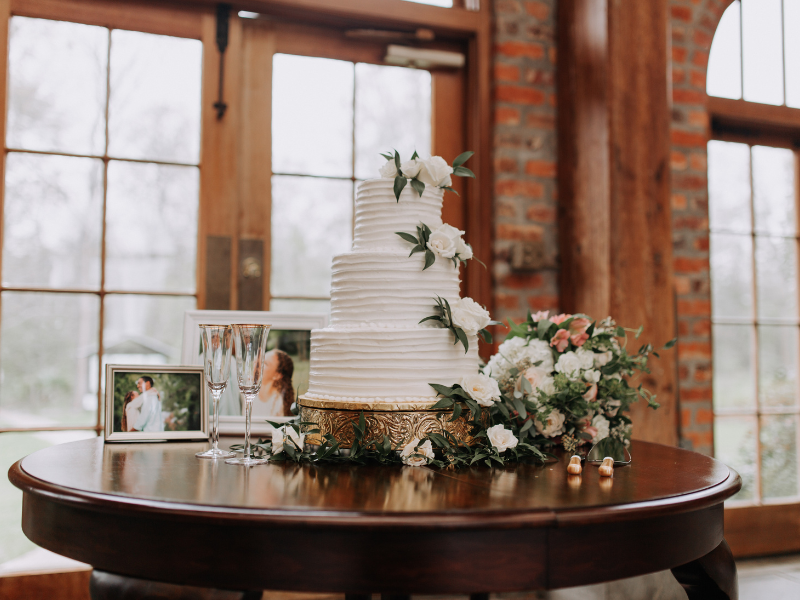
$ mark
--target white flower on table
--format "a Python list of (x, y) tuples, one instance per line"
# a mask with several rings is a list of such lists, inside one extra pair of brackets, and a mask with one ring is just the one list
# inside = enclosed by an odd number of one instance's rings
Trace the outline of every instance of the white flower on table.
[(451, 303), (451, 309), (453, 324), (462, 329), (467, 335), (475, 335), (481, 330), (487, 327), (491, 322), (491, 318), (487, 310), (470, 298), (466, 297)]
[(401, 171), (403, 176), (407, 178), (413, 178), (418, 176), (423, 165), (423, 161), (419, 159), (411, 159), (401, 164)]
[(585, 371), (583, 375), (586, 382), (591, 383), (598, 383), (601, 377), (601, 373), (598, 370), (592, 369)]
[(518, 439), (513, 434), (511, 430), (505, 429), (501, 423), (488, 428), (486, 431), (488, 438), (492, 446), (497, 449), (498, 453), (501, 453), (510, 448), (516, 447), (518, 443)]
[(574, 353), (578, 359), (580, 364), (580, 368), (586, 370), (594, 368), (594, 352), (590, 350), (584, 348), (580, 348)]
[(605, 412), (606, 416), (612, 418), (616, 416), (621, 406), (621, 400), (611, 400), (606, 401), (605, 406)]
[(575, 352), (569, 351), (560, 356), (555, 366), (555, 371), (563, 374), (571, 378), (575, 378), (578, 374), (581, 368), (582, 362)]
[(559, 411), (554, 409), (548, 415), (544, 424), (537, 418), (534, 423), (536, 430), (542, 435), (549, 438), (555, 437), (563, 433), (565, 429), (564, 425), (566, 416)]
[(597, 430), (596, 434), (591, 441), (594, 445), (601, 440), (609, 436), (609, 431), (610, 423), (603, 415), (599, 414), (592, 419), (591, 425)]
[(497, 381), (486, 375), (479, 373), (472, 375), (464, 376), (460, 382), (461, 387), (468, 393), (471, 398), (477, 402), (480, 406), (489, 407), (499, 400), (501, 395)]
[(283, 426), (278, 428), (273, 429), (272, 436), (272, 453), (275, 454), (283, 452), (285, 442), (290, 441), (302, 452), (304, 445), (305, 434), (298, 433), (292, 426)]
[[(414, 438), (404, 446), (400, 454), (403, 464), (410, 466), (422, 466), (427, 464), (429, 459), (434, 459), (433, 447), (430, 440), (426, 440), (423, 444), (420, 443), (420, 438)], [(412, 456), (416, 454), (423, 456)]]
[(526, 370), (523, 375), (529, 382), (534, 390), (535, 391), (540, 390), (546, 394), (551, 395), (555, 393), (555, 389), (554, 380), (551, 376), (551, 372), (547, 369), (543, 368), (541, 367), (531, 367)]
[(382, 178), (393, 179), (398, 175), (398, 172), (394, 160), (389, 160), (378, 170)]
[(417, 177), (422, 183), (436, 187), (452, 186), (451, 175), (454, 169), (441, 157), (437, 156), (433, 156), (422, 161), (422, 165)]
[(604, 366), (610, 362), (613, 358), (613, 354), (611, 350), (600, 353), (595, 353), (593, 359), (594, 357), (594, 367), (600, 367)]

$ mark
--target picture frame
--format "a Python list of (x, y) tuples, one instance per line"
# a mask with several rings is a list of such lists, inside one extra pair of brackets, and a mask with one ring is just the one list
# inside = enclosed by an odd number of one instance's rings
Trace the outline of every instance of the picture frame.
[[(181, 361), (184, 364), (203, 365), (199, 324), (224, 325), (242, 323), (271, 325), (268, 341), (268, 350), (283, 347), (288, 350), (288, 346), (295, 348), (301, 344), (305, 348), (303, 357), (290, 351), (292, 366), (291, 385), (293, 397), (307, 389), (311, 330), (327, 327), (329, 315), (321, 313), (292, 313), (265, 311), (192, 310), (185, 312)], [(234, 360), (232, 356), (229, 383), (224, 392), (220, 404), (219, 432), (224, 435), (245, 435), (245, 418), (241, 413), (243, 398), (238, 392)], [(257, 435), (270, 435), (273, 428), (267, 421), (282, 423), (290, 420), (293, 416), (285, 414), (260, 414), (264, 407), (254, 402), (253, 415), (251, 423), (251, 433)], [(283, 399), (284, 408), (291, 403)], [(259, 397), (264, 395), (265, 387)]]
[(146, 442), (207, 440), (209, 435), (208, 397), (203, 366), (147, 365), (128, 365), (108, 364), (106, 368), (104, 442)]

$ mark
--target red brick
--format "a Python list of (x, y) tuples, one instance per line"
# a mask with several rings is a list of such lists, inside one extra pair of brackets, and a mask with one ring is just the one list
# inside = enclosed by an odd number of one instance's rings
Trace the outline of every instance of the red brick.
[(682, 153), (678, 151), (671, 151), (671, 168), (674, 170), (684, 170), (688, 167), (688, 162), (686, 156)]
[(700, 425), (708, 425), (713, 424), (714, 420), (714, 415), (712, 410), (708, 409), (698, 409), (695, 413), (695, 424)]
[(678, 146), (699, 147), (706, 147), (708, 139), (705, 133), (696, 133), (673, 129), (671, 132), (671, 140), (673, 144)]
[(519, 3), (515, 0), (497, 0), (495, 4), (495, 8), (497, 13), (508, 14), (517, 14), (521, 13), (521, 7)]
[(526, 118), (525, 122), (528, 127), (532, 127), (551, 130), (555, 128), (555, 118), (551, 115), (547, 115), (529, 114)]
[(537, 182), (533, 182), (516, 180), (502, 180), (495, 183), (495, 191), (498, 196), (522, 196), (530, 198), (542, 198), (544, 194), (544, 190), (543, 185)]
[(713, 392), (711, 387), (701, 387), (695, 388), (681, 389), (680, 394), (682, 401), (687, 401), (712, 400), (713, 396)]
[(701, 316), (708, 317), (711, 313), (710, 301), (706, 300), (688, 300), (678, 299), (678, 316)]
[(559, 298), (556, 296), (532, 296), (528, 298), (528, 305), (532, 311), (549, 310), (556, 310), (559, 305)]
[(671, 32), (673, 44), (678, 44), (684, 42), (686, 38), (686, 31), (685, 27), (679, 26), (674, 24), (671, 28)]
[(710, 429), (703, 431), (688, 431), (684, 430), (682, 433), (682, 437), (690, 442), (693, 450), (697, 451), (710, 452), (713, 445), (713, 438), (712, 431)]
[(542, 287), (544, 283), (544, 279), (542, 275), (538, 273), (513, 273), (504, 277), (499, 283), (503, 286), (512, 289), (522, 290), (527, 289), (538, 289)]
[(692, 57), (692, 62), (695, 66), (702, 67), (706, 68), (708, 65), (709, 53), (705, 51), (695, 51)]
[(673, 194), (671, 198), (671, 202), (673, 210), (685, 210), (687, 206), (687, 197), (683, 194)]
[(689, 278), (676, 275), (674, 278), (674, 282), (675, 290), (678, 295), (682, 295), (690, 293), (690, 282)]
[(694, 335), (701, 336), (706, 336), (710, 335), (711, 331), (711, 319), (698, 319), (694, 324), (692, 329)]
[(689, 368), (685, 365), (679, 365), (678, 370), (679, 378), (682, 382), (683, 381), (687, 380), (689, 376)]
[(685, 22), (691, 22), (692, 18), (692, 10), (690, 7), (680, 6), (676, 6), (672, 5), (671, 8), (671, 15), (674, 19)]
[(557, 106), (557, 94), (553, 93), (548, 96), (548, 102), (550, 106), (555, 107)]
[(673, 91), (673, 99), (674, 103), (695, 104), (700, 105), (705, 104), (706, 94), (702, 92), (694, 90), (675, 88)]
[(540, 69), (526, 69), (524, 76), (524, 80), (527, 84), (553, 86), (555, 77), (553, 72)]
[(708, 218), (697, 216), (682, 216), (674, 219), (673, 224), (674, 229), (688, 229), (696, 231), (700, 231), (708, 229)]
[(541, 44), (537, 43), (513, 41), (509, 41), (496, 45), (496, 53), (510, 57), (527, 57), (533, 59), (540, 59), (544, 57), (544, 48)]
[(505, 240), (534, 241), (541, 241), (543, 234), (543, 229), (537, 225), (523, 225), (499, 223), (496, 230), (498, 239)]
[(701, 383), (709, 383), (713, 380), (711, 365), (699, 365), (695, 368), (694, 377), (694, 381)]
[(516, 160), (509, 158), (501, 157), (496, 158), (494, 163), (496, 172), (505, 173), (516, 173), (518, 169), (518, 165)]
[(495, 293), (495, 307), (499, 309), (505, 309), (514, 310), (519, 308), (519, 299), (517, 295), (502, 293)]
[(548, 50), (548, 58), (550, 63), (554, 65), (557, 63), (557, 51), (555, 46), (551, 46)]
[(688, 55), (688, 51), (684, 48), (679, 46), (672, 46), (672, 59), (673, 63), (684, 63)]
[(525, 169), (526, 174), (540, 177), (553, 178), (556, 174), (556, 163), (552, 161), (531, 160), (526, 162)]
[(496, 87), (496, 99), (499, 101), (511, 102), (532, 105), (541, 105), (545, 103), (546, 98), (546, 94), (540, 90), (526, 87), (507, 85), (501, 85)]
[(498, 107), (495, 112), (495, 120), (496, 124), (505, 125), (519, 125), (521, 116), (519, 109), (504, 107)]
[(705, 90), (706, 86), (706, 76), (705, 72), (698, 71), (693, 69), (690, 73), (690, 82), (692, 86), (701, 90)]
[(681, 337), (685, 337), (689, 335), (690, 331), (689, 324), (684, 321), (679, 321), (678, 326), (678, 335)]
[(674, 189), (702, 191), (707, 189), (707, 180), (705, 176), (688, 174), (676, 174), (673, 178), (672, 184)]
[(526, 12), (537, 19), (541, 21), (545, 20), (548, 16), (550, 11), (550, 7), (546, 3), (538, 1), (529, 1), (525, 3), (525, 8)]
[(693, 411), (688, 408), (681, 408), (681, 426), (685, 429), (689, 428), (692, 424), (692, 417)]
[(694, 36), (694, 44), (699, 47), (709, 51), (713, 38), (711, 34), (701, 29), (695, 29)]
[(683, 273), (699, 273), (706, 272), (710, 266), (707, 258), (696, 258), (676, 257), (673, 261), (674, 269), (676, 272)]
[(555, 208), (541, 205), (532, 205), (527, 209), (526, 214), (527, 219), (533, 221), (543, 223), (556, 223), (557, 212)]
[(685, 70), (677, 67), (673, 67), (672, 72), (672, 79), (673, 83), (682, 83), (686, 80), (685, 74)]
[(520, 78), (520, 70), (518, 66), (499, 63), (494, 65), (494, 76), (496, 81), (518, 82)]
[(502, 217), (517, 218), (517, 210), (516, 206), (513, 202), (509, 201), (503, 201), (501, 200), (496, 203), (495, 216)]
[(691, 169), (698, 171), (705, 172), (707, 171), (707, 158), (705, 153), (694, 152), (690, 156), (690, 165)]

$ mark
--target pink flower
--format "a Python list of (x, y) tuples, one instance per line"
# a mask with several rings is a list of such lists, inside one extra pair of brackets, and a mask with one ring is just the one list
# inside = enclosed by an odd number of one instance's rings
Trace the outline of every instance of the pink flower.
[(593, 439), (598, 433), (598, 430), (594, 427), (590, 425), (588, 425), (584, 427), (583, 431), (588, 434), (592, 436)]
[(598, 392), (598, 385), (593, 383), (585, 393), (582, 397), (586, 400), (591, 402), (597, 398)]
[(558, 352), (564, 352), (569, 344), (569, 334), (568, 330), (564, 329), (559, 329), (556, 333), (551, 339), (550, 343), (551, 347), (555, 347)]
[(570, 340), (576, 347), (580, 347), (589, 339), (589, 335), (586, 333), (581, 333), (570, 336)]
[(549, 311), (539, 311), (533, 315), (532, 319), (535, 323), (544, 319), (548, 319)]
[(591, 320), (581, 317), (580, 318), (576, 318), (571, 321), (568, 327), (571, 335), (575, 335), (585, 333), (591, 324)]
[(550, 321), (558, 325), (565, 321), (571, 317), (571, 315), (565, 314), (563, 313), (559, 315), (556, 315), (550, 318)]

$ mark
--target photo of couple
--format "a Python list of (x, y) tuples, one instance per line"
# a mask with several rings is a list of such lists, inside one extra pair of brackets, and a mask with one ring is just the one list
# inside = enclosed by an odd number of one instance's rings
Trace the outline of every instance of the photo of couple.
[(163, 405), (159, 391), (154, 387), (154, 381), (152, 377), (145, 375), (136, 381), (137, 390), (126, 392), (123, 403), (122, 420), (121, 430), (125, 432), (137, 431), (158, 432), (165, 430), (165, 423), (168, 418), (173, 424), (173, 415), (169, 414), (165, 417), (162, 410)]

